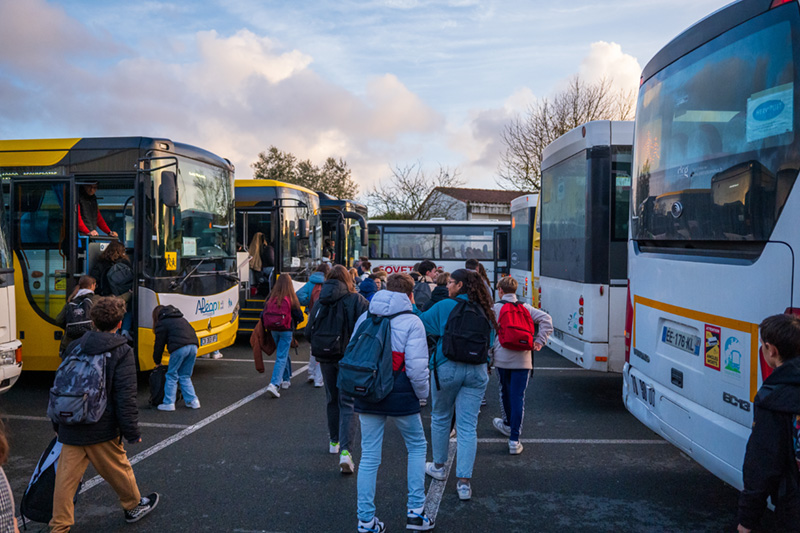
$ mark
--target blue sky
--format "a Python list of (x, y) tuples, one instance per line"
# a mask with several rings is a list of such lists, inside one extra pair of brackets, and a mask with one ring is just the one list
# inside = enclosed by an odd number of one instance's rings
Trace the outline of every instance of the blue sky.
[(157, 1), (75, 0), (0, 0), (0, 138), (19, 138), (142, 135), (166, 137), (206, 148), (236, 163), (237, 177), (248, 178), (257, 153), (273, 145), (320, 164), (328, 155), (346, 159), (362, 189), (390, 176), (392, 167), (419, 163), (431, 173), (441, 164), (458, 169), (470, 186), (494, 188), (502, 125), (536, 99), (552, 94), (571, 76), (579, 73), (587, 79), (611, 76), (620, 88), (636, 88), (641, 67), (668, 41), (696, 21), (727, 3), (719, 0), (577, 1), (387, 0), (291, 1), (233, 0)]

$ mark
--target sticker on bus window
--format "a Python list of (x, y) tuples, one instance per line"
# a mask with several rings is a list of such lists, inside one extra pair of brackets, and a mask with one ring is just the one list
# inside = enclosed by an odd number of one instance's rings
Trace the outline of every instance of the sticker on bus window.
[(720, 371), (720, 350), (721, 328), (711, 325), (705, 324), (705, 331), (704, 347), (705, 359), (705, 366)]
[(182, 241), (182, 254), (185, 256), (197, 256), (197, 238), (191, 237), (184, 237)]
[(165, 252), (166, 270), (173, 271), (177, 270), (177, 252)]
[(753, 94), (747, 101), (746, 140), (752, 142), (793, 131), (793, 100), (794, 96), (793, 83), (789, 83)]

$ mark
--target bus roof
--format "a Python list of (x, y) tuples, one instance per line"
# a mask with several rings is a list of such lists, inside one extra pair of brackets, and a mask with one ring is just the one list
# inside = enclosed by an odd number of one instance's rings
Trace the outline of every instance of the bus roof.
[[(131, 156), (134, 163), (147, 152), (152, 151), (171, 153), (197, 160), (233, 171), (234, 168), (230, 161), (208, 151), (188, 144), (177, 143), (165, 138), (137, 137), (99, 137), (91, 138), (0, 140), (0, 167), (11, 167), (22, 166), (29, 167), (61, 165), (73, 165), (86, 162), (79, 154), (85, 152), (108, 151), (110, 156), (120, 156), (119, 152), (132, 151), (137, 153)], [(98, 153), (86, 154), (91, 159), (98, 159)]]
[(275, 187), (281, 187), (298, 190), (316, 197), (318, 197), (317, 193), (304, 187), (294, 184), (277, 180), (261, 179), (236, 179), (233, 185), (237, 188), (244, 187), (242, 188)]
[(538, 201), (539, 193), (534, 193), (536, 194), (531, 194), (520, 196), (514, 199), (510, 203), (510, 209), (512, 212), (517, 210), (526, 208), (531, 207), (535, 207)]
[(592, 121), (576, 127), (550, 143), (543, 151), (541, 168), (546, 169), (585, 149), (597, 146), (632, 146), (634, 121), (605, 121)]
[(317, 192), (320, 199), (320, 209), (333, 208), (342, 211), (349, 211), (360, 215), (365, 218), (367, 217), (368, 210), (365, 204), (349, 199), (340, 199), (334, 196), (321, 192)]
[(424, 220), (374, 220), (370, 220), (370, 225), (454, 225), (471, 225), (488, 226), (509, 225), (511, 221), (505, 220), (472, 220), (450, 221)]

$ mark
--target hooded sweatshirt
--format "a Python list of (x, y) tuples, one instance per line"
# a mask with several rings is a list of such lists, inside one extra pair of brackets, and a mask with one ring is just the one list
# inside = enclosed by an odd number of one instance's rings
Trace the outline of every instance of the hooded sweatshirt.
[(378, 292), (377, 285), (374, 280), (370, 278), (366, 278), (361, 282), (359, 286), (360, 294), (369, 301), (371, 301), (372, 297)]
[[(492, 350), (494, 366), (498, 368), (509, 369), (532, 369), (532, 354), (531, 350), (521, 351), (514, 350), (503, 347), (500, 343), (499, 335), (496, 335)], [(550, 315), (527, 304), (524, 304), (524, 308), (529, 312), (535, 325), (538, 325), (538, 332), (534, 340), (544, 346), (553, 330), (552, 319)], [(494, 305), (494, 312), (496, 318), (499, 324), (502, 309), (506, 302), (517, 302), (517, 298), (515, 294), (505, 294), (500, 301)]]
[(195, 331), (191, 325), (183, 316), (180, 310), (171, 305), (167, 305), (158, 313), (158, 321), (155, 328), (155, 341), (153, 358), (156, 365), (161, 364), (162, 357), (165, 345), (171, 354), (186, 345), (193, 345), (198, 346), (199, 342)]
[(744, 488), (739, 499), (738, 519), (740, 524), (750, 529), (757, 529), (767, 503), (767, 497), (771, 495), (777, 517), (787, 531), (800, 531), (800, 472), (795, 442), (800, 434), (800, 356), (782, 364), (766, 379), (757, 394), (754, 403), (753, 429), (747, 445), (743, 469)]
[(446, 285), (438, 285), (432, 290), (431, 298), (421, 311), (426, 311), (432, 307), (436, 303), (443, 300), (449, 298), (449, 291)]
[(100, 420), (93, 424), (59, 425), (53, 424), (60, 443), (76, 446), (87, 446), (113, 440), (121, 434), (128, 442), (138, 441), (140, 434), (138, 426), (137, 387), (136, 366), (132, 349), (127, 344), (126, 339), (122, 336), (107, 332), (89, 331), (69, 346), (67, 354), (79, 343), (84, 354), (95, 355), (109, 353), (106, 362), (106, 384), (108, 403)]
[(341, 304), (342, 308), (341, 319), (344, 321), (342, 330), (346, 336), (345, 338), (349, 338), (352, 334), (353, 329), (358, 318), (362, 314), (368, 309), (368, 302), (363, 296), (357, 293), (350, 292), (344, 283), (336, 279), (329, 279), (324, 282), (320, 294), (319, 299), (311, 311), (306, 328), (306, 335), (310, 336), (313, 329), (313, 323), (322, 305), (332, 306)]
[[(391, 330), (394, 385), (392, 390), (386, 398), (376, 403), (365, 402), (355, 398), (355, 411), (360, 413), (393, 416), (407, 416), (420, 412), (419, 399), (428, 398), (429, 388), (428, 351), (425, 329), (420, 319), (412, 313), (397, 316), (391, 320)], [(369, 305), (369, 313), (378, 316), (387, 316), (406, 311), (412, 312), (412, 305), (407, 295), (386, 290), (376, 293)], [(367, 317), (367, 312), (358, 319), (354, 333)]]
[(325, 275), (321, 272), (317, 271), (312, 273), (307, 283), (300, 289), (296, 293), (301, 306), (305, 307), (309, 305), (312, 293), (315, 287), (323, 284), (325, 280)]

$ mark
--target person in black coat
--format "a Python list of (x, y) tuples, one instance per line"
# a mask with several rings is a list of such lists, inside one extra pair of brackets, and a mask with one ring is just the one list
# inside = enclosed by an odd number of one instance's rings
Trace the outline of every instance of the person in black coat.
[(118, 494), (128, 522), (138, 521), (157, 506), (159, 499), (158, 492), (142, 498), (135, 480), (134, 473), (122, 444), (122, 437), (130, 444), (141, 442), (138, 420), (136, 367), (133, 351), (123, 337), (115, 334), (120, 327), (125, 310), (125, 303), (117, 297), (100, 298), (91, 308), (91, 317), (96, 331), (90, 331), (70, 345), (65, 353), (69, 354), (78, 347), (82, 353), (90, 355), (105, 354), (107, 405), (102, 417), (95, 423), (70, 425), (54, 423), (54, 428), (62, 445), (56, 476), (52, 519), (49, 524), (52, 532), (61, 533), (69, 531), (74, 522), (74, 498), (88, 461)]
[(311, 311), (306, 329), (306, 333), (312, 345), (312, 355), (319, 361), (323, 376), (327, 402), (327, 417), (329, 433), (329, 454), (339, 454), (340, 473), (351, 474), (355, 468), (350, 451), (355, 435), (356, 427), (353, 398), (339, 393), (337, 382), (339, 369), (338, 362), (344, 354), (337, 354), (332, 360), (327, 354), (316, 351), (314, 340), (314, 325), (323, 307), (338, 306), (335, 310), (337, 318), (342, 321), (339, 329), (344, 337), (345, 346), (351, 336), (357, 320), (368, 308), (368, 302), (363, 296), (357, 293), (349, 273), (342, 265), (336, 265), (329, 273), (320, 293), (320, 297)]
[(178, 382), (182, 392), (186, 406), (193, 409), (199, 409), (200, 405), (191, 378), (198, 351), (199, 341), (195, 331), (191, 325), (184, 317), (180, 310), (171, 305), (161, 306), (155, 306), (153, 313), (153, 328), (155, 335), (155, 340), (153, 358), (156, 365), (161, 365), (162, 358), (165, 346), (169, 351), (170, 355), (167, 372), (165, 378), (163, 403), (156, 407), (162, 411), (174, 411)]
[(789, 315), (775, 315), (765, 319), (759, 326), (764, 360), (774, 371), (765, 379), (754, 400), (754, 414), (752, 432), (747, 445), (743, 468), (744, 487), (740, 496), (738, 510), (738, 530), (743, 533), (758, 528), (769, 496), (775, 507), (775, 514), (782, 531), (800, 532), (800, 318)]
[(449, 298), (449, 292), (447, 286), (450, 279), (450, 274), (446, 272), (442, 272), (435, 278), (436, 286), (433, 290), (429, 301), (424, 307), (423, 312), (429, 310), (435, 303)]

